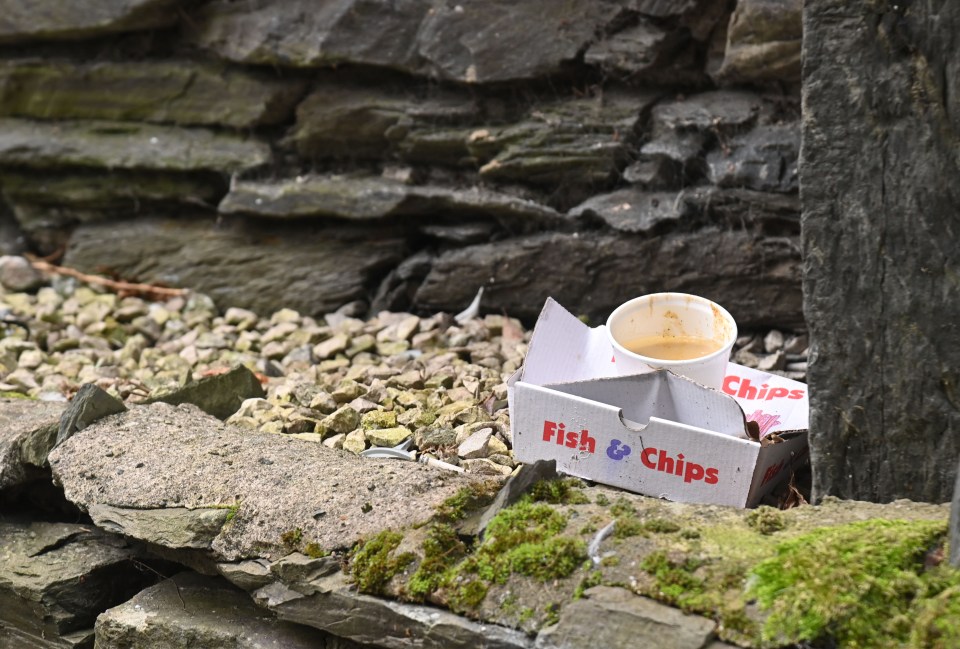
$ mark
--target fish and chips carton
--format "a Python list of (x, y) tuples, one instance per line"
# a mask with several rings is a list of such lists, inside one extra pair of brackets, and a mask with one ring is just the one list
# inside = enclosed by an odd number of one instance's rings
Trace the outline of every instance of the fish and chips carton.
[(537, 321), (523, 367), (507, 383), (514, 451), (518, 461), (556, 460), (558, 471), (638, 493), (680, 502), (753, 507), (807, 454), (808, 396), (806, 384), (731, 363), (719, 391), (664, 370), (624, 375), (619, 374), (604, 326), (589, 328), (550, 297)]

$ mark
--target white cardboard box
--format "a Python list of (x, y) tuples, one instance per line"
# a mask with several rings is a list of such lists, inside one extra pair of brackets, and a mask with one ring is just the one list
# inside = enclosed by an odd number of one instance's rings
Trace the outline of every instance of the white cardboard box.
[[(618, 375), (604, 326), (589, 328), (551, 298), (546, 303), (537, 322), (523, 367), (509, 380), (509, 394), (514, 453), (521, 462), (556, 459), (558, 471), (672, 501), (749, 507), (758, 503), (807, 452), (808, 402), (807, 385), (731, 363), (721, 392), (663, 370), (625, 376)], [(762, 441), (749, 439), (747, 421), (756, 421)]]

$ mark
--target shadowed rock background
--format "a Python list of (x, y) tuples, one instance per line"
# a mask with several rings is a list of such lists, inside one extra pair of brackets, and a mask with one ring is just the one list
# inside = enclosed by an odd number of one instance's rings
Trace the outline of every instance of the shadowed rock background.
[(367, 0), (185, 3), (172, 0), (110, 0), (92, 5), (35, 0), (7, 2), (0, 24), (0, 185), (5, 248), (62, 255), (66, 265), (135, 280), (198, 289), (218, 302), (268, 313), (284, 306), (317, 316), (358, 300), (371, 310), (458, 311), (484, 286), (484, 310), (533, 321), (547, 295), (598, 321), (627, 297), (663, 289), (700, 293), (727, 306), (742, 326), (802, 326), (797, 169), (801, 25), (799, 1), (741, 0), (509, 2), (407, 0), (393, 4)]

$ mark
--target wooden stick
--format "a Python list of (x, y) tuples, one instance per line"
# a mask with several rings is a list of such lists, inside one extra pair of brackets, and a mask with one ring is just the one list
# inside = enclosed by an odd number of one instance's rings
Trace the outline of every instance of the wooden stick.
[(120, 294), (145, 296), (154, 299), (161, 299), (185, 295), (188, 291), (184, 289), (162, 287), (143, 283), (136, 283), (113, 280), (100, 276), (83, 273), (74, 269), (53, 264), (28, 254), (27, 258), (35, 269), (42, 272), (72, 277), (89, 284), (98, 285)]

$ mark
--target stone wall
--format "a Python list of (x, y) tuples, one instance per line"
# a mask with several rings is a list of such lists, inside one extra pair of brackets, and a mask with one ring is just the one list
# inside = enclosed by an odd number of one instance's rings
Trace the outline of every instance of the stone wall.
[(652, 291), (675, 290), (704, 294), (727, 306), (743, 326), (802, 326), (798, 197), (800, 0), (593, 0), (512, 2), (411, 0), (268, 1), (108, 0), (100, 3), (13, 0), (0, 19), (0, 182), (6, 250), (22, 245), (43, 255), (63, 252), (63, 264), (129, 279), (199, 289), (219, 302), (268, 312), (284, 305), (314, 316), (359, 300), (372, 310), (459, 311), (484, 286), (484, 310), (533, 320), (548, 294), (578, 312), (600, 320), (627, 297)]

